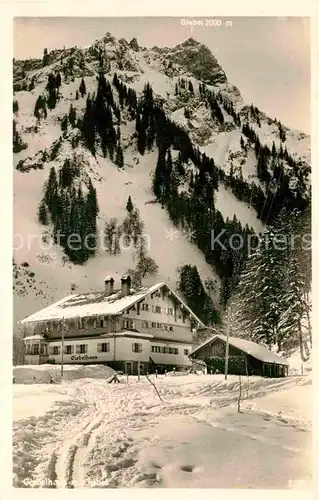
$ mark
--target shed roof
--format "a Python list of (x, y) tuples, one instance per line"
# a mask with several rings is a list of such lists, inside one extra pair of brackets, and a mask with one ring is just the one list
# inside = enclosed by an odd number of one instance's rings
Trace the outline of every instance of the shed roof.
[[(234, 347), (265, 363), (274, 363), (282, 365), (289, 365), (288, 361), (280, 356), (274, 353), (265, 347), (256, 343), (255, 342), (237, 337), (233, 337), (229, 336), (229, 345)], [(218, 338), (226, 343), (227, 341), (227, 336), (218, 334), (213, 336), (197, 347), (190, 353), (190, 357), (191, 356), (198, 352), (204, 347), (214, 341)]]

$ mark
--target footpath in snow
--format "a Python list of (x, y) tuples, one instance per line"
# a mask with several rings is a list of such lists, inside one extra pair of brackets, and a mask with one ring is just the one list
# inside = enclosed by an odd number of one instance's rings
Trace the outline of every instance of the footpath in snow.
[(144, 377), (139, 382), (136, 377), (121, 377), (121, 384), (107, 384), (108, 377), (71, 379), (58, 384), (14, 384), (14, 433), (13, 437), (14, 485), (18, 487), (87, 487), (110, 488), (128, 487), (245, 488), (311, 488), (311, 375), (272, 379), (250, 377), (248, 399), (246, 378), (242, 378), (243, 399), (240, 413), (237, 413), (238, 377), (229, 376), (227, 382), (222, 375), (150, 376), (157, 388), (159, 397), (152, 384)]

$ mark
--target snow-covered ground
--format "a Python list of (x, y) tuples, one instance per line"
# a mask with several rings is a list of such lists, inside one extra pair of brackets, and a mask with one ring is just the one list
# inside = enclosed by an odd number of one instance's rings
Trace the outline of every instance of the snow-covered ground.
[[(309, 488), (311, 484), (311, 374), (277, 379), (250, 377), (248, 386), (246, 377), (242, 377), (242, 394), (241, 413), (236, 412), (239, 389), (239, 378), (231, 375), (226, 382), (222, 375), (149, 376), (151, 381), (143, 378), (120, 376), (121, 384), (106, 383), (107, 377), (100, 372), (100, 379), (84, 373), (82, 379), (66, 380), (58, 384), (14, 384), (14, 428), (13, 441), (14, 463), (14, 485), (20, 487), (98, 487), (117, 488), (121, 487), (252, 488), (283, 488), (294, 487)], [(157, 392), (151, 382), (155, 383)]]

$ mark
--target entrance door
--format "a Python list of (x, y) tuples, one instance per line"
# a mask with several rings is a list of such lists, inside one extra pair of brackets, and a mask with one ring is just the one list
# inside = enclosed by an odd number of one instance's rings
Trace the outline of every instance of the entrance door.
[(133, 363), (131, 362), (125, 362), (125, 373), (129, 375), (132, 375), (133, 373)]

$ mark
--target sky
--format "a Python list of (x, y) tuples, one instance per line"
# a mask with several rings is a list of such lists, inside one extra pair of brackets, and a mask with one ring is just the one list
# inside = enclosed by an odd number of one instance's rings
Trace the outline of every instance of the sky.
[[(189, 26), (183, 25), (183, 17), (162, 17), (98, 18), (72, 17), (30, 18), (25, 17), (14, 19), (14, 58), (21, 59), (43, 56), (43, 48), (52, 49), (72, 46), (85, 47), (108, 32), (118, 38), (123, 37), (129, 41), (135, 36), (141, 46), (172, 46), (182, 42), (190, 36), (207, 45), (225, 71), (229, 81), (238, 87), (246, 103), (251, 103), (288, 126), (310, 134), (311, 128), (310, 102), (311, 62), (310, 49), (311, 45), (310, 22), (309, 18), (293, 17), (242, 17), (220, 18), (222, 26), (194, 26), (192, 30)], [(197, 20), (206, 18), (187, 18)]]

